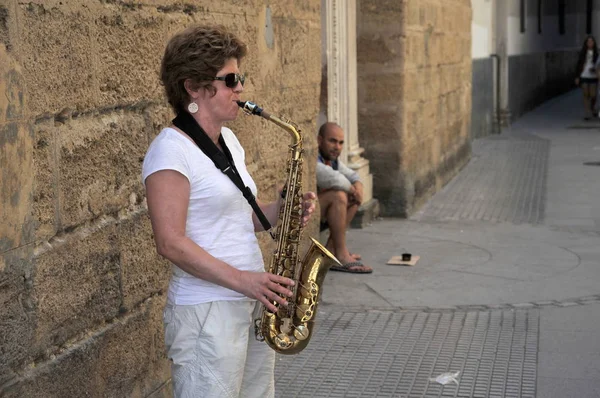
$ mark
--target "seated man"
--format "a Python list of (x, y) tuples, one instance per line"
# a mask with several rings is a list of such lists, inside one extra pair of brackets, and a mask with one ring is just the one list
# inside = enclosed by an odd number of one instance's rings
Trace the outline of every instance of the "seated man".
[(355, 215), (362, 200), (363, 188), (357, 173), (346, 166), (338, 159), (343, 147), (344, 133), (340, 126), (334, 123), (329, 122), (322, 125), (319, 130), (318, 140), (319, 154), (316, 171), (317, 177), (318, 198), (320, 205), (322, 222), (326, 221), (330, 230), (330, 235), (326, 245), (329, 250), (334, 254), (343, 266), (334, 266), (330, 270), (357, 273), (372, 273), (372, 268), (364, 265), (359, 261), (361, 256), (350, 253), (346, 245), (345, 233), (348, 226)]

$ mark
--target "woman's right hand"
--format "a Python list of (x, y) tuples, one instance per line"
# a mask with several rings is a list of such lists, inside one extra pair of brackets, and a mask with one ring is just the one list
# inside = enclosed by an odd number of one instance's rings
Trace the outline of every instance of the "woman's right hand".
[(271, 303), (274, 301), (285, 307), (288, 303), (285, 298), (280, 296), (280, 294), (286, 297), (290, 297), (293, 295), (292, 291), (286, 288), (286, 286), (292, 286), (295, 284), (293, 280), (288, 278), (266, 272), (259, 272), (241, 271), (240, 286), (240, 292), (250, 298), (256, 299), (265, 305), (268, 310), (273, 313), (277, 313), (277, 307)]

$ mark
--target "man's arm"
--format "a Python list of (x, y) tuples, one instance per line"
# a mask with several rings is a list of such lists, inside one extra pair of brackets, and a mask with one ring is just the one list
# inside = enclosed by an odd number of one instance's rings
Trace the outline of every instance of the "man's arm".
[(358, 181), (353, 184), (352, 185), (354, 189), (354, 191), (352, 195), (353, 201), (360, 205), (362, 203), (363, 199), (363, 187), (362, 182)]
[(343, 174), (339, 171), (335, 170), (331, 167), (324, 164), (320, 162), (317, 162), (316, 170), (317, 180), (317, 185), (319, 189), (331, 189), (342, 190), (346, 192), (351, 192), (352, 188), (352, 182)]
[(355, 183), (360, 181), (360, 178), (357, 172), (353, 170), (347, 166), (341, 161), (338, 160), (338, 171), (342, 174), (349, 180), (351, 184), (355, 184)]

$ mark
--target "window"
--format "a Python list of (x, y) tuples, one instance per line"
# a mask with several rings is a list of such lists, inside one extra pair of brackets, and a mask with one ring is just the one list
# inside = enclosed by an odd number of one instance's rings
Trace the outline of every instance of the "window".
[(558, 13), (559, 29), (559, 33), (562, 35), (566, 34), (565, 33), (565, 16), (566, 4), (566, 0), (558, 0)]
[(523, 33), (526, 31), (526, 16), (527, 18), (526, 11), (526, 0), (520, 0), (520, 32)]
[(541, 34), (542, 32), (543, 13), (542, 12), (542, 0), (538, 0), (538, 10), (537, 8), (538, 14), (538, 33)]
[(586, 33), (591, 35), (592, 31), (592, 25), (593, 5), (593, 0), (587, 0), (586, 9)]

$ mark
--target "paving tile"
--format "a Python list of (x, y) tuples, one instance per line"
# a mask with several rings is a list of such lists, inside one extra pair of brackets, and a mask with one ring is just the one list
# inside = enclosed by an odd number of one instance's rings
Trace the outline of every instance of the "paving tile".
[[(538, 322), (538, 309), (516, 311), (508, 309), (501, 311), (458, 311), (450, 315), (429, 313), (398, 313), (381, 311), (364, 313), (332, 312), (325, 315), (311, 341), (310, 348), (291, 358), (278, 356), (276, 364), (276, 397), (318, 396), (405, 397), (443, 396), (448, 397), (492, 396), (507, 392), (511, 394), (535, 388), (536, 369), (533, 365), (527, 369), (525, 363), (526, 349), (537, 350)], [(430, 379), (443, 373), (460, 371), (458, 388), (453, 382), (444, 386)], [(405, 319), (405, 326), (389, 328), (388, 325), (402, 325)], [(529, 329), (520, 326), (529, 323)], [(488, 332), (492, 325), (496, 331)], [(531, 342), (528, 348), (524, 341)], [(289, 376), (292, 369), (294, 377)]]
[[(485, 155), (486, 162), (471, 162), (421, 209), (418, 216), (420, 220), (481, 220), (498, 222), (505, 221), (516, 223), (529, 223), (538, 224), (542, 222), (544, 217), (546, 195), (545, 184), (547, 177), (547, 166), (550, 150), (550, 141), (530, 134), (520, 134), (501, 138), (477, 140), (472, 143), (474, 153), (481, 153)], [(475, 185), (479, 189), (469, 189)]]

